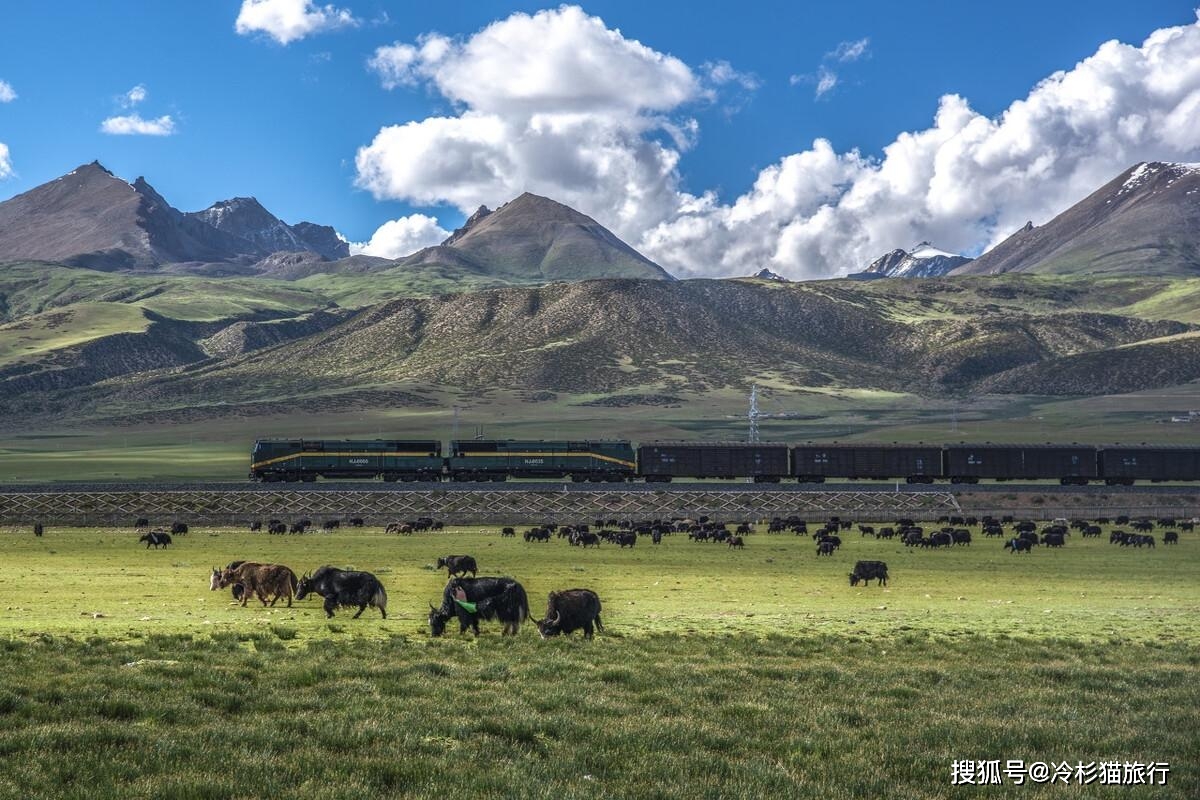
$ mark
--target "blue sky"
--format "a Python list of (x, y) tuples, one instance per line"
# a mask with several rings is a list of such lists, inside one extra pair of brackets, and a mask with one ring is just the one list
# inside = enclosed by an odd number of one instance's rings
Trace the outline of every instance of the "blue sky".
[[(142, 174), (176, 207), (192, 211), (233, 195), (254, 195), (285, 221), (309, 220), (333, 225), (353, 241), (366, 242), (389, 220), (403, 221), (379, 247), (411, 247), (454, 227), (478, 200), (493, 205), (526, 188), (581, 207), (680, 274), (725, 274), (767, 265), (798, 277), (844, 272), (871, 253), (932, 237), (949, 249), (978, 252), (1024, 215), (1047, 216), (1139, 158), (1187, 158), (1198, 144), (1183, 133), (1161, 141), (1144, 132), (1115, 143), (1061, 140), (1029, 149), (1024, 183), (1053, 182), (1050, 201), (1013, 197), (994, 206), (955, 200), (955, 212), (939, 215), (945, 192), (929, 200), (940, 181), (919, 170), (927, 212), (870, 231), (851, 212), (860, 194), (890, 215), (904, 198), (878, 199), (885, 149), (905, 133), (954, 129), (938, 140), (970, 137), (970, 116), (996, 120), (1056, 70), (1071, 71), (1112, 38), (1147, 54), (1155, 30), (1196, 30), (1196, 14), (1190, 2), (1010, 2), (1003, 5), (954, 2), (799, 3), (591, 2), (574, 10), (534, 3), (409, 3), (351, 0), (316, 5), (299, 0), (269, 0), (237, 31), (243, 1), (60, 3), (8, 0), (0, 14), (0, 93), (0, 135), (11, 174), (0, 180), (0, 199), (19, 193), (95, 158), (129, 181)], [(574, 95), (579, 80), (550, 81), (527, 94), (502, 55), (530, 59), (525, 68), (568, 76), (576, 56), (617, 82)], [(1144, 109), (1121, 78), (1110, 120), (1144, 119), (1142, 128), (1189, 113), (1186, 93)], [(282, 32), (270, 13), (278, 3), (308, 14), (311, 30)], [(102, 132), (103, 121), (134, 116), (170, 135)], [(540, 64), (538, 29), (527, 15), (538, 13), (561, 53)], [(449, 37), (449, 52), (414, 54), (433, 32)], [(950, 103), (945, 126), (933, 122), (946, 95), (958, 96), (971, 114)], [(1187, 62), (1193, 50), (1167, 42), (1164, 58)], [(392, 74), (379, 65), (378, 47), (409, 46), (389, 53)], [(405, 164), (405, 157), (428, 162), (442, 153), (453, 165)], [(540, 124), (556, 130), (531, 142), (528, 133)], [(376, 139), (384, 128), (408, 124), (390, 140)], [(1113, 55), (1117, 71), (1140, 68)], [(1119, 80), (1098, 67), (1092, 81)], [(492, 23), (500, 26), (492, 38), (477, 35)], [(1039, 117), (1046, 131), (1064, 121)], [(1189, 82), (1195, 77), (1183, 62), (1177, 69)], [(138, 127), (118, 120), (108, 130)], [(478, 156), (478, 170), (461, 169)]]

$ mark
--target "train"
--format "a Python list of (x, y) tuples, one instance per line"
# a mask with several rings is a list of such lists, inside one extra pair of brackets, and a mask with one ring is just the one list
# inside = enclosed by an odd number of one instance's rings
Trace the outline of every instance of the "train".
[(1021, 444), (897, 444), (692, 442), (660, 441), (638, 444), (625, 440), (451, 440), (446, 450), (438, 440), (354, 440), (258, 439), (251, 454), (250, 480), (265, 482), (309, 482), (321, 479), (380, 479), (387, 482), (442, 481), (499, 482), (514, 478), (568, 479), (575, 482), (669, 482), (677, 478), (726, 480), (743, 479), (775, 484), (785, 480), (820, 484), (828, 479), (904, 481), (910, 483), (974, 484), (981, 480), (1057, 480), (1064, 485), (1085, 485), (1096, 480), (1111, 485), (1131, 485), (1136, 481), (1200, 481), (1200, 447), (1139, 445)]

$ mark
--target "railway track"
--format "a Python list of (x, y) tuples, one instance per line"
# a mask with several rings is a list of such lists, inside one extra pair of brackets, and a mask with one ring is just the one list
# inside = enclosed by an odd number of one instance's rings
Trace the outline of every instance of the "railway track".
[(968, 485), (932, 484), (910, 484), (880, 481), (813, 484), (782, 483), (778, 484), (759, 484), (734, 481), (706, 482), (593, 484), (589, 483), (522, 481), (483, 483), (433, 482), (425, 483), (386, 483), (379, 481), (324, 481), (313, 483), (267, 483), (238, 482), (75, 483), (69, 482), (38, 484), (0, 484), (0, 494), (84, 493), (107, 492), (182, 492), (193, 491), (216, 492), (372, 492), (403, 493), (432, 492), (463, 493), (501, 492), (627, 493), (662, 493), (708, 491), (731, 492), (828, 493), (834, 492), (940, 494), (959, 492), (986, 492), (1005, 493), (1038, 492), (1053, 494), (1200, 494), (1200, 484), (1142, 484), (1114, 487), (1101, 484), (1082, 486), (1063, 486), (1056, 483), (984, 483)]

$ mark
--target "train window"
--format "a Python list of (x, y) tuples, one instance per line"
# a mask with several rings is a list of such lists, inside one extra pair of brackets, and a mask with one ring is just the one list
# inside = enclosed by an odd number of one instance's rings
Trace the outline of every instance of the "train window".
[(969, 454), (967, 458), (967, 463), (973, 465), (981, 465), (983, 462), (982, 458), (974, 454)]
[(814, 455), (813, 460), (814, 464), (829, 464), (829, 458), (828, 453), (822, 452)]

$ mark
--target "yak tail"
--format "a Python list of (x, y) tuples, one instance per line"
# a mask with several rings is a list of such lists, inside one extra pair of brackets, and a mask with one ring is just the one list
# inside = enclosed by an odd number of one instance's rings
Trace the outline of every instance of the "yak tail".
[(383, 584), (377, 581), (376, 590), (372, 596), (371, 603), (376, 607), (386, 614), (387, 596)]
[(295, 594), (298, 589), (298, 581), (297, 577), (294, 572), (289, 569), (288, 572), (288, 578), (292, 593)]
[(516, 584), (514, 588), (518, 591), (518, 608), (519, 612), (518, 620), (519, 622), (531, 619), (529, 608), (528, 598), (523, 586)]

